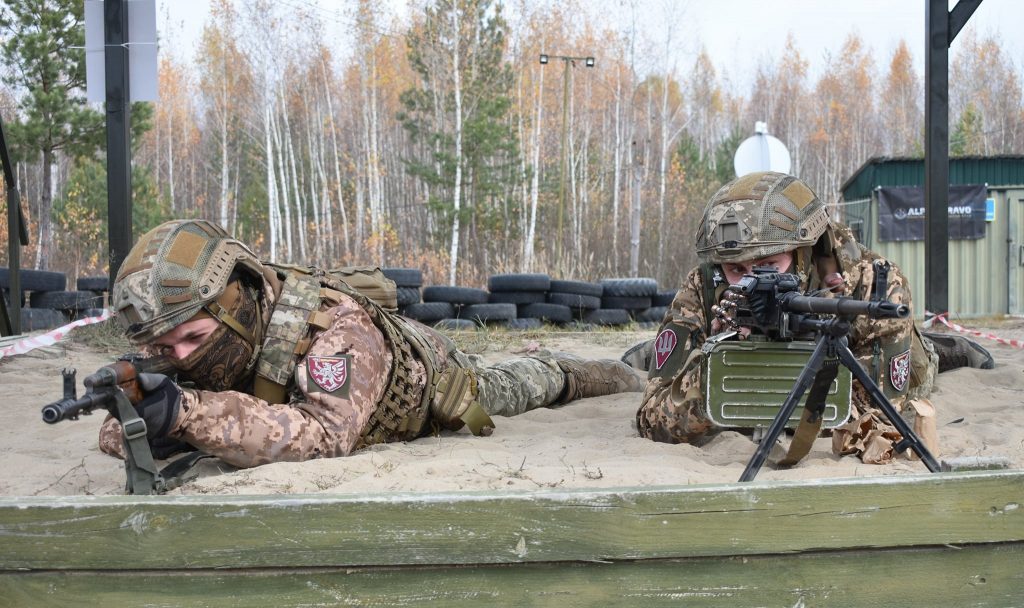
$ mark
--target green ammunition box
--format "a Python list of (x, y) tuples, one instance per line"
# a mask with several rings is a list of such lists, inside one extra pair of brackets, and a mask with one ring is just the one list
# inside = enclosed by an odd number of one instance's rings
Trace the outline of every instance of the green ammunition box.
[[(816, 343), (807, 341), (776, 342), (766, 341), (723, 341), (705, 345), (704, 394), (708, 416), (715, 425), (728, 428), (752, 428), (769, 426), (783, 404), (814, 349)], [(833, 428), (846, 422), (850, 415), (852, 373), (844, 366), (840, 365), (838, 374), (829, 391), (823, 417), (822, 428)], [(798, 425), (809, 390), (807, 390), (787, 423), (787, 428), (794, 428)]]

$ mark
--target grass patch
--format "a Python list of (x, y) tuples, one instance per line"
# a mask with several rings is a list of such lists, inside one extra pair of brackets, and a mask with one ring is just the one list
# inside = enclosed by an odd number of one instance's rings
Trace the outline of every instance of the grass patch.
[(69, 334), (69, 338), (72, 343), (88, 347), (91, 349), (114, 353), (122, 353), (133, 352), (139, 349), (132, 346), (125, 336), (122, 327), (112, 318), (102, 322), (77, 328)]

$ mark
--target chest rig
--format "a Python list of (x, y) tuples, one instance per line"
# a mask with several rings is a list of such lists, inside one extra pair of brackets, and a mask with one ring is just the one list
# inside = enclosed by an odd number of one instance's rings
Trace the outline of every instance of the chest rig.
[[(383, 334), (393, 360), (384, 391), (365, 427), (361, 431), (358, 447), (379, 443), (414, 439), (429, 430), (432, 413), (442, 427), (453, 428), (462, 426), (437, 415), (459, 409), (460, 403), (479, 415), (479, 406), (476, 402), (476, 383), (471, 371), (459, 369), (451, 359), (441, 356), (424, 333), (424, 329), (389, 311), (365, 293), (363, 283), (357, 290), (345, 280), (346, 274), (299, 266), (268, 265), (284, 278), (282, 290), (270, 319), (261, 355), (256, 367), (254, 395), (269, 402), (284, 403), (291, 391), (297, 390), (293, 382), (296, 365), (306, 354), (315, 337), (331, 325), (331, 316), (323, 311), (337, 304), (346, 296), (355, 301), (367, 314), (376, 328)], [(425, 370), (426, 381), (422, 381), (417, 362)], [(357, 273), (364, 282), (368, 275)]]

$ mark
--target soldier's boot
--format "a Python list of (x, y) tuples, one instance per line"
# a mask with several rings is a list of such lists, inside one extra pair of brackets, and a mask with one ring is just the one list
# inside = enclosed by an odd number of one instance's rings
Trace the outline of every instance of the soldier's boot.
[(653, 357), (653, 340), (646, 340), (636, 344), (625, 351), (620, 360), (635, 369), (645, 372), (649, 371), (651, 361)]
[(929, 332), (922, 332), (923, 336), (932, 342), (939, 358), (939, 373), (962, 367), (970, 367), (980, 369), (994, 369), (994, 360), (989, 351), (977, 343), (963, 336), (952, 334)]
[(589, 360), (565, 353), (554, 353), (553, 356), (559, 367), (565, 375), (565, 388), (555, 404), (560, 404), (582, 398), (606, 395), (623, 392), (638, 392), (644, 390), (644, 382), (640, 375), (629, 366), (620, 361), (606, 359), (598, 360)]

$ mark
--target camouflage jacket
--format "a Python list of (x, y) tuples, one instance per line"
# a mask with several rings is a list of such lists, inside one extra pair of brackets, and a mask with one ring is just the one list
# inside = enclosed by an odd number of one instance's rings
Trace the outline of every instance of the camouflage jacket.
[[(851, 350), (891, 400), (905, 393), (908, 385), (913, 383), (913, 370), (909, 369), (912, 337), (915, 333), (912, 316), (904, 319), (872, 319), (862, 316), (854, 319), (848, 339)], [(672, 382), (682, 370), (684, 363), (694, 361), (687, 354), (701, 348), (710, 333), (709, 319), (713, 318), (709, 311), (714, 301), (705, 301), (708, 293), (720, 295), (721, 289), (705, 290), (704, 273), (699, 266), (689, 273), (670, 306), (662, 325), (673, 323), (683, 329), (675, 348), (683, 351), (670, 359), (674, 363), (655, 373), (653, 366), (640, 411), (668, 401)], [(814, 259), (803, 268), (797, 268), (808, 290), (821, 289), (822, 277), (833, 271), (841, 272), (845, 282), (841, 295), (866, 300), (871, 299), (874, 279), (873, 261), (882, 260), (879, 255), (858, 244), (844, 226), (835, 226), (836, 241), (832, 257)], [(890, 302), (911, 305), (911, 293), (905, 277), (896, 265), (890, 263), (889, 281), (887, 297)]]
[[(392, 365), (392, 356), (384, 335), (374, 324), (365, 310), (351, 297), (342, 294), (337, 304), (322, 309), (331, 319), (328, 327), (315, 335), (305, 356), (300, 359), (287, 386), (289, 403), (273, 404), (247, 393), (236, 391), (214, 392), (183, 388), (180, 413), (169, 434), (238, 467), (250, 467), (277, 461), (294, 461), (347, 455), (359, 446), (362, 434), (386, 389)], [(100, 446), (105, 452), (123, 456), (120, 425), (112, 418), (105, 423), (100, 435)], [(442, 361), (446, 360), (450, 344), (425, 327), (423, 333)], [(426, 384), (426, 370), (416, 360), (413, 365), (414, 394), (418, 398)]]

